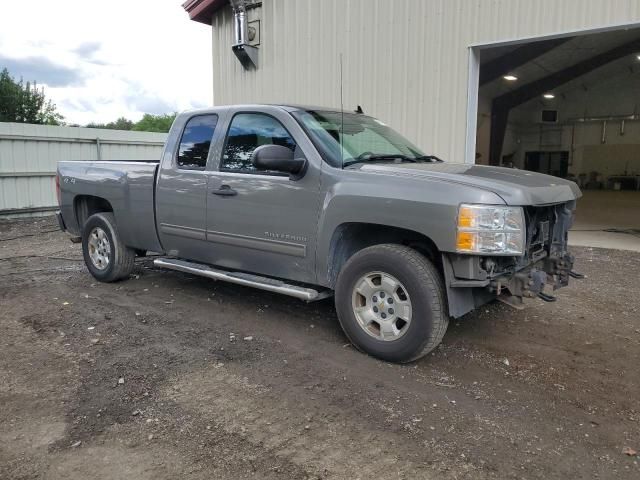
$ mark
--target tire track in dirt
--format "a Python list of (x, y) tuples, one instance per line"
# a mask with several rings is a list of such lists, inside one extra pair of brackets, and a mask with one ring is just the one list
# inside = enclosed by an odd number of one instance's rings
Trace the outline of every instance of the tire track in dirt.
[[(399, 434), (381, 429), (371, 429), (369, 424), (347, 417), (344, 411), (334, 406), (324, 408), (321, 415), (317, 411), (301, 410), (304, 405), (259, 384), (253, 384), (246, 378), (230, 372), (226, 365), (217, 364), (214, 368), (186, 376), (165, 391), (166, 397), (196, 412), (203, 421), (212, 422), (232, 435), (242, 435), (251, 443), (258, 446), (268, 454), (300, 467), (306, 472), (326, 478), (377, 478), (381, 479), (402, 478), (436, 478), (432, 463), (422, 446), (409, 450), (402, 446), (404, 438)], [(468, 465), (457, 469), (476, 470)], [(474, 478), (482, 478), (477, 471)]]

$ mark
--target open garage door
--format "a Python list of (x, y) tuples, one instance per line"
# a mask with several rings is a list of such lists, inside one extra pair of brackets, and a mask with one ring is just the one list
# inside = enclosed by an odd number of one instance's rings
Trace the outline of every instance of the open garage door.
[(627, 28), (619, 30), (520, 43), (513, 45), (480, 48), (476, 150), (476, 163), (510, 167), (535, 171), (573, 180), (583, 189), (584, 198), (579, 201), (577, 221), (572, 236), (573, 244), (640, 249), (640, 28)]

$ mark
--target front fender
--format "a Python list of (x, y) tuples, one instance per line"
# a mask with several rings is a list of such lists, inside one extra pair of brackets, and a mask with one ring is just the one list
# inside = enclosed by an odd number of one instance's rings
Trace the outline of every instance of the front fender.
[(336, 182), (326, 188), (318, 223), (317, 268), (317, 283), (324, 286), (330, 285), (330, 268), (331, 242), (335, 232), (342, 225), (348, 223), (364, 223), (399, 228), (417, 233), (430, 238), (441, 252), (455, 252), (457, 210), (460, 203), (472, 203), (504, 205), (504, 201), (494, 193), (468, 186), (439, 181), (391, 178), (387, 176), (360, 174), (345, 171), (344, 179)]

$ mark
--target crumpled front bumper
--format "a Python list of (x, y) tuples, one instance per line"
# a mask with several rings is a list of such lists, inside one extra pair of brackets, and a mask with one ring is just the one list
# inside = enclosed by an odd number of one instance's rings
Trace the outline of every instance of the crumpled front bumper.
[(564, 255), (546, 258), (512, 275), (500, 277), (492, 279), (488, 287), (492, 292), (496, 294), (498, 299), (516, 308), (523, 304), (523, 299), (539, 297), (546, 301), (555, 301), (555, 297), (544, 291), (548, 285), (553, 291), (569, 285), (569, 277), (578, 275), (573, 273), (574, 257), (568, 253)]

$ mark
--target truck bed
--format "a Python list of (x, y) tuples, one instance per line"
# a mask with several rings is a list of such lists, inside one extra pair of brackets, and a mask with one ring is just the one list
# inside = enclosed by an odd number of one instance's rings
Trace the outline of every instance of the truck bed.
[(129, 247), (142, 250), (162, 251), (157, 235), (155, 223), (155, 200), (154, 196), (155, 184), (159, 161), (65, 161), (58, 164), (61, 209), (67, 230), (73, 234), (80, 235), (83, 219), (78, 207), (87, 197), (99, 197), (107, 200), (112, 208), (123, 242)]

